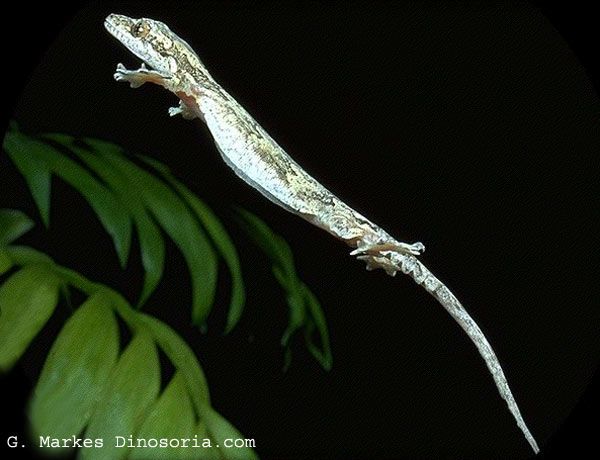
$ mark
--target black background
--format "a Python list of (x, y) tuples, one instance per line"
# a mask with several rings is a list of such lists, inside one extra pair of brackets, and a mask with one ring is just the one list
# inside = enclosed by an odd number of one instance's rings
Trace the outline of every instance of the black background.
[[(473, 345), (437, 303), (407, 277), (392, 279), (379, 272), (369, 273), (332, 237), (280, 209), (243, 183), (223, 164), (204, 126), (168, 117), (166, 111), (177, 99), (158, 87), (129, 88), (111, 80), (117, 61), (133, 69), (140, 63), (104, 31), (101, 20), (110, 12), (161, 19), (191, 44), (212, 73), (301, 165), (346, 201), (402, 241), (423, 241), (428, 248), (422, 259), (457, 295), (485, 332), (500, 359), (522, 413), (547, 458), (577, 453), (580, 459), (599, 433), (597, 392), (589, 386), (598, 363), (600, 314), (595, 276), (597, 247), (592, 235), (599, 214), (592, 188), (597, 179), (600, 132), (598, 121), (598, 31), (590, 11), (566, 6), (542, 9), (523, 3), (299, 3), (284, 5), (217, 2), (97, 5), (71, 16), (57, 10), (24, 6), (4, 30), (4, 66), (6, 105), (26, 132), (56, 131), (104, 138), (161, 160), (222, 216), (239, 247), (249, 299), (242, 322), (230, 336), (221, 335), (227, 298), (226, 271), (206, 336), (189, 325), (189, 285), (183, 260), (170, 246), (165, 279), (147, 310), (174, 326), (194, 348), (208, 377), (215, 407), (248, 437), (254, 437), (263, 458), (526, 458), (531, 453)], [(121, 290), (133, 300), (140, 287), (139, 256), (134, 252), (128, 271), (120, 271), (111, 243), (88, 206), (71, 188), (54, 179), (51, 230), (43, 230), (23, 181), (4, 154), (0, 158), (0, 206), (25, 209), (39, 224), (23, 241), (51, 254), (58, 262)], [(286, 323), (286, 305), (267, 262), (227, 218), (231, 203), (241, 205), (263, 217), (294, 249), (299, 274), (320, 298), (331, 330), (334, 370), (324, 373), (298, 342), (290, 370), (285, 374), (279, 340)], [(7, 434), (25, 433), (23, 408), (48, 348), (69, 311), (61, 307), (14, 372), (2, 378), (3, 447)]]

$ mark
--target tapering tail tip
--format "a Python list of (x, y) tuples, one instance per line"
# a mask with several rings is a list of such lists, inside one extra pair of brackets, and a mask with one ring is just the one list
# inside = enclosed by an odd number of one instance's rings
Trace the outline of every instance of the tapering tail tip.
[(494, 380), (500, 395), (507, 402), (508, 408), (535, 454), (539, 454), (539, 448), (537, 443), (526, 425), (511, 391), (498, 359), (489, 343), (480, 328), (451, 291), (436, 277), (413, 255), (390, 251), (386, 251), (377, 256), (370, 255), (366, 258), (367, 264), (371, 263), (377, 268), (384, 268), (389, 273), (393, 271), (400, 271), (412, 277), (417, 284), (421, 285), (439, 302), (466, 333), (477, 348)]
[(535, 454), (537, 454), (541, 451), (540, 450), (537, 443), (533, 437), (532, 437), (529, 439), (528, 440)]

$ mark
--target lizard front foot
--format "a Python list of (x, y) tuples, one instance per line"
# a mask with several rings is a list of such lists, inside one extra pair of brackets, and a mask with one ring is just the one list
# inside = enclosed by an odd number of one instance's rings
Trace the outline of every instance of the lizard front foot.
[(119, 63), (113, 76), (116, 81), (124, 81), (129, 82), (132, 88), (137, 88), (148, 82), (159, 84), (164, 86), (165, 80), (171, 79), (170, 75), (153, 70), (147, 68), (143, 62), (138, 70), (129, 70), (121, 63)]
[(173, 117), (174, 116), (180, 115), (187, 120), (191, 120), (199, 117), (198, 113), (194, 109), (190, 107), (182, 101), (180, 100), (178, 107), (172, 107), (168, 109), (169, 116)]

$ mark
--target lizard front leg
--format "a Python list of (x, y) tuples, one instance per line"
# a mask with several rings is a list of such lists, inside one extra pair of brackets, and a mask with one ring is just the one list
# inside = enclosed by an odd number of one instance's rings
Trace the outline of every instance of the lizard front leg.
[(113, 76), (116, 81), (122, 81), (129, 82), (132, 88), (137, 88), (148, 82), (154, 83), (163, 86), (163, 87), (167, 85), (167, 81), (171, 79), (171, 75), (157, 71), (148, 69), (143, 62), (138, 70), (129, 70), (121, 63), (119, 63)]
[[(173, 78), (170, 74), (148, 69), (143, 62), (138, 70), (128, 70), (122, 63), (118, 63), (114, 77), (115, 81), (124, 81), (129, 82), (132, 88), (137, 88), (148, 82), (156, 84), (165, 87), (174, 83)], [(180, 100), (179, 107), (173, 107), (169, 108), (168, 112), (170, 116), (180, 115), (185, 119), (190, 120), (199, 117), (199, 111), (193, 107), (191, 107), (182, 100)], [(184, 93), (180, 96), (183, 97)]]

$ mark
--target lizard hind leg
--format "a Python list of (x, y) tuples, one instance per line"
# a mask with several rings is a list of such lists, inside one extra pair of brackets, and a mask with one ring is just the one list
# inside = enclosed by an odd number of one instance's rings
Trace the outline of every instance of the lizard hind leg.
[(384, 270), (388, 275), (393, 276), (399, 271), (399, 267), (391, 261), (388, 257), (371, 255), (361, 255), (357, 256), (357, 260), (362, 260), (366, 262), (366, 270), (371, 271), (379, 268)]
[(424, 251), (424, 245), (420, 242), (410, 244), (393, 241), (393, 242), (381, 244), (363, 243), (359, 242), (356, 249), (349, 254), (356, 255), (358, 260), (362, 260), (366, 262), (366, 270), (373, 270), (379, 268), (384, 270), (388, 275), (393, 276), (402, 269), (397, 260), (390, 256), (390, 253), (394, 253), (406, 255), (418, 255)]
[(359, 242), (356, 249), (351, 252), (350, 255), (369, 255), (374, 256), (386, 251), (392, 251), (404, 254), (420, 255), (425, 250), (425, 246), (420, 242), (410, 243), (394, 242), (379, 244), (373, 244), (369, 243), (361, 244)]

